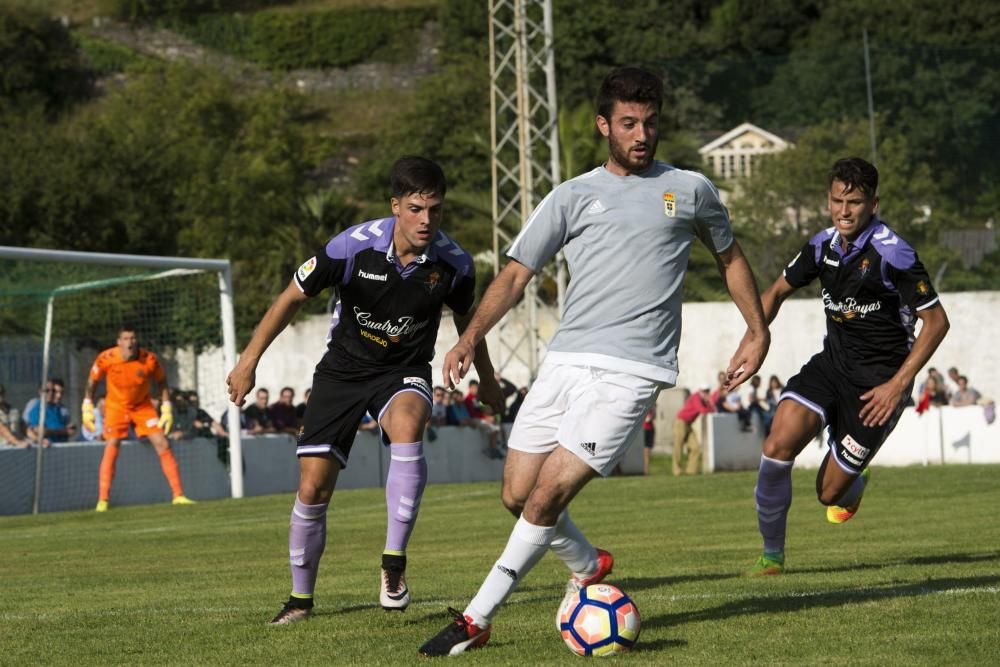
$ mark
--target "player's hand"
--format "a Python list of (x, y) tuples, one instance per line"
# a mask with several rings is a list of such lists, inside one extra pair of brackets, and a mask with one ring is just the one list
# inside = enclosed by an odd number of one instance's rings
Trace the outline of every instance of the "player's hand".
[(443, 367), (443, 377), (445, 386), (450, 390), (454, 390), (455, 386), (463, 379), (471, 367), (474, 357), (474, 346), (460, 338), (453, 348), (446, 354)]
[(755, 334), (748, 329), (744, 335), (736, 352), (731, 359), (726, 370), (726, 381), (723, 386), (727, 391), (731, 391), (750, 378), (759, 370), (767, 354), (770, 343), (770, 335), (769, 330), (765, 328), (763, 332)]
[(172, 432), (173, 422), (173, 417), (172, 404), (168, 401), (162, 401), (160, 407), (160, 417), (158, 423), (164, 434), (169, 434)]
[(501, 387), (494, 377), (490, 377), (484, 377), (480, 379), (478, 398), (492, 409), (494, 414), (498, 416), (503, 416), (505, 405), (505, 401)]
[(242, 407), (245, 401), (246, 396), (250, 393), (255, 385), (255, 367), (246, 368), (239, 364), (228, 374), (226, 381), (230, 400), (236, 405)]
[(91, 399), (85, 398), (82, 403), (81, 411), (82, 413), (82, 418), (81, 420), (84, 427), (88, 432), (96, 432), (96, 418), (94, 405)]
[(881, 426), (885, 425), (895, 412), (903, 396), (905, 388), (900, 388), (897, 382), (891, 380), (875, 387), (861, 395), (860, 399), (866, 402), (860, 411), (859, 416), (864, 426), (869, 427)]

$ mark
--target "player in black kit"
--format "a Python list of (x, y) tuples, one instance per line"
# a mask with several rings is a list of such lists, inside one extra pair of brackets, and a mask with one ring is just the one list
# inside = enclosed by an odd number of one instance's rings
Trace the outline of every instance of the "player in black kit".
[[(819, 501), (826, 506), (830, 523), (845, 523), (858, 509), (869, 475), (868, 465), (896, 423), (912, 390), (914, 377), (940, 344), (949, 327), (948, 318), (914, 249), (878, 218), (878, 172), (874, 166), (859, 158), (837, 160), (829, 176), (828, 204), (833, 226), (812, 237), (762, 297), (766, 317), (772, 322), (782, 302), (794, 291), (819, 278), (827, 322), (827, 335), (822, 349), (786, 385), (763, 449), (756, 489), (757, 514), (765, 551), (748, 574), (771, 575), (783, 573), (786, 518), (791, 502), (791, 470), (795, 458), (823, 427), (830, 449), (818, 472), (816, 485)], [(922, 320), (920, 335), (914, 338), (915, 319)]]
[[(359, 423), (366, 412), (376, 419), (391, 456), (386, 485), (388, 527), (380, 577), (380, 604), (386, 609), (404, 610), (411, 600), (405, 577), (406, 546), (413, 529), (428, 474), (421, 439), (432, 409), (430, 365), (444, 304), (451, 308), (460, 334), (472, 316), (475, 280), (472, 257), (440, 230), (446, 186), (442, 168), (428, 159), (410, 156), (399, 159), (392, 168), (392, 216), (351, 227), (330, 240), (325, 247), (299, 267), (292, 280), (267, 311), (227, 380), (231, 400), (239, 406), (255, 384), (255, 369), (263, 353), (307, 299), (331, 287), (339, 290), (339, 302), (332, 318), (327, 352), (317, 366), (297, 448), (300, 466), (300, 482), (288, 529), (293, 592), (271, 624), (288, 624), (310, 616), (315, 582), (326, 539), (326, 513), (340, 469), (346, 466)], [(481, 399), (498, 409), (503, 400), (485, 345), (476, 349), (475, 365), (479, 374)]]

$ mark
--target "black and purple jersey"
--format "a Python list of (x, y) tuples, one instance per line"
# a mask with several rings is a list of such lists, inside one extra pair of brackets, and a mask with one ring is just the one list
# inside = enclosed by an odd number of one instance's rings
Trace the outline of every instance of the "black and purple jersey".
[(809, 240), (784, 271), (784, 277), (792, 287), (801, 288), (819, 277), (827, 322), (824, 351), (833, 365), (851, 384), (861, 387), (873, 387), (886, 381), (898, 370), (908, 353), (914, 339), (915, 312), (938, 304), (938, 297), (915, 250), (877, 217), (873, 217), (869, 224), (845, 250), (841, 250), (841, 238), (834, 227), (822, 231)]
[(313, 297), (329, 286), (339, 288), (339, 300), (332, 319), (327, 355), (328, 364), (347, 379), (389, 367), (413, 366), (432, 360), (443, 304), (462, 316), (468, 313), (474, 303), (475, 273), (472, 257), (440, 230), (422, 255), (403, 267), (396, 256), (392, 241), (395, 217), (357, 224), (332, 238), (321, 251), (298, 267), (294, 280), (305, 295)]

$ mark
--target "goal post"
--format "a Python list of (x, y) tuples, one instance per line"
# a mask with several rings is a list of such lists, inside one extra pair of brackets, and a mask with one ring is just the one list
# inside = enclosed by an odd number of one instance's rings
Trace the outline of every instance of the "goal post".
[[(182, 379), (170, 388), (196, 390), (203, 407), (218, 419), (224, 409), (227, 419), (230, 482), (232, 498), (243, 497), (243, 465), (240, 432), (240, 408), (227, 400), (224, 374), (236, 364), (236, 345), (230, 260), (81, 252), (0, 246), (0, 382), (8, 382), (8, 399), (24, 399), (30, 385), (33, 396), (55, 372), (66, 373), (66, 407), (75, 415), (87, 380), (85, 372), (97, 352), (113, 345), (120, 325), (137, 326), (141, 346), (153, 350), (169, 367), (167, 375)], [(34, 512), (38, 513), (44, 448), (36, 448)], [(38, 400), (38, 428), (45, 428), (46, 400)]]

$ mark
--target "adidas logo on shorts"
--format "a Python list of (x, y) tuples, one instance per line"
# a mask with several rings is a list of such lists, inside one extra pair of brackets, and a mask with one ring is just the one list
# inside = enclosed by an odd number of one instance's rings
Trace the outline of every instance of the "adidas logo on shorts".
[(580, 443), (580, 447), (585, 451), (592, 456), (595, 454), (596, 448), (596, 442), (584, 442)]

